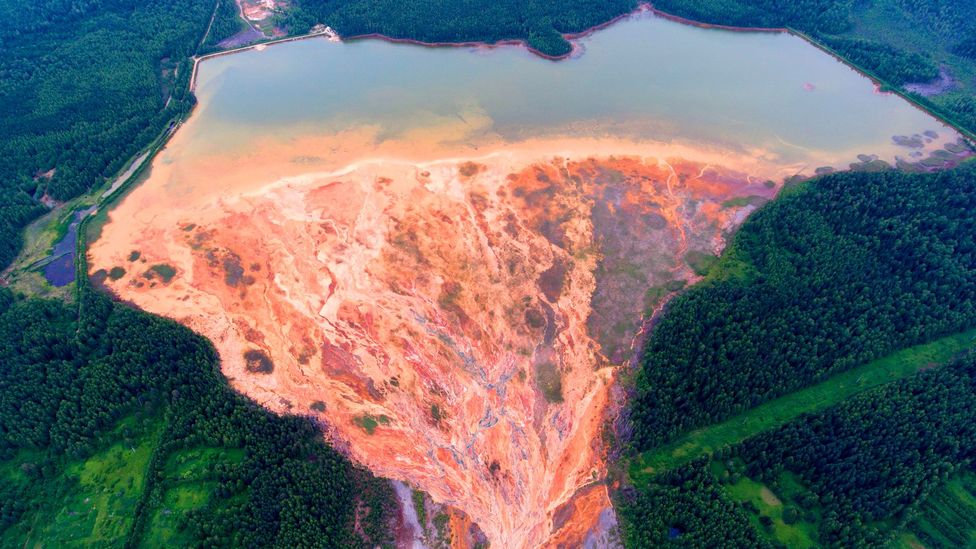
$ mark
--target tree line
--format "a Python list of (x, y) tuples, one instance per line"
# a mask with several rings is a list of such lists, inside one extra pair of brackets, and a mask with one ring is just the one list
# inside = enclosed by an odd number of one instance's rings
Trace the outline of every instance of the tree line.
[[(665, 12), (704, 23), (743, 27), (787, 27), (804, 33), (819, 42), (830, 47), (847, 59), (896, 87), (909, 82), (927, 82), (939, 76), (938, 66), (956, 55), (955, 62), (976, 59), (976, 3), (947, 0), (875, 0), (871, 2), (851, 2), (847, 0), (802, 0), (787, 2), (772, 0), (658, 0), (653, 6)], [(976, 96), (963, 86), (957, 89), (932, 97), (914, 96), (916, 100), (972, 132), (976, 132)], [(888, 21), (910, 28), (909, 32), (890, 30)]]
[[(56, 477), (71, 460), (84, 459), (106, 444), (106, 433), (132, 410), (158, 409), (167, 414), (169, 426), (157, 450), (165, 456), (184, 447), (242, 448), (244, 461), (220, 467), (209, 503), (182, 518), (183, 527), (200, 546), (372, 547), (390, 544), (388, 525), (396, 509), (390, 485), (354, 465), (324, 443), (319, 430), (306, 418), (276, 416), (230, 389), (219, 371), (216, 354), (210, 343), (181, 325), (115, 303), (84, 286), (80, 291), (80, 303), (74, 307), (58, 301), (19, 298), (0, 288), (0, 390), (0, 461), (10, 459), (23, 449), (40, 450), (44, 457), (32, 467), (39, 483)], [(0, 490), (0, 533), (43, 504), (44, 492), (22, 485), (1, 485)], [(146, 518), (135, 516), (137, 525)]]
[(918, 504), (937, 487), (976, 458), (976, 402), (976, 360), (971, 356), (941, 368), (925, 371), (905, 380), (873, 389), (820, 413), (804, 416), (777, 429), (747, 440), (732, 453), (746, 462), (746, 475), (764, 481), (775, 479), (784, 469), (796, 473), (814, 496), (809, 505), (821, 506), (820, 543), (833, 547), (885, 546), (893, 537), (893, 533), (906, 527), (917, 512)]
[[(195, 53), (216, 4), (214, 0), (7, 0), (0, 5), (0, 107), (0, 245), (0, 267), (9, 264), (21, 247), (21, 228), (47, 210), (39, 201), (45, 196), (57, 201), (69, 200), (98, 185), (122, 169), (126, 161), (152, 142), (171, 122), (191, 108), (194, 100), (187, 88), (192, 66), (187, 58)], [(234, 24), (225, 8), (215, 22), (216, 33), (226, 33)], [(222, 5), (233, 4), (232, 0), (222, 0)]]
[[(784, 472), (794, 474), (803, 487), (784, 508), (782, 518), (789, 525), (801, 518), (816, 525), (815, 540), (819, 547), (885, 547), (924, 512), (924, 503), (957, 473), (976, 465), (976, 425), (972, 420), (976, 411), (976, 357), (971, 354), (942, 367), (921, 372), (909, 378), (871, 389), (824, 411), (804, 415), (780, 427), (755, 436), (734, 447), (719, 449), (713, 458), (706, 457), (656, 476), (644, 489), (626, 488), (616, 496), (625, 542), (630, 547), (688, 546), (693, 547), (761, 547), (781, 544), (764, 536), (748, 519), (747, 511), (757, 512), (751, 502), (733, 502), (723, 484), (738, 482), (742, 473), (779, 493)], [(971, 526), (968, 511), (955, 516), (927, 518), (942, 520), (940, 527), (949, 534)], [(735, 466), (733, 475), (713, 473), (711, 459)], [(769, 528), (772, 523), (761, 514), (759, 522)]]
[(524, 40), (533, 48), (547, 55), (558, 56), (568, 53), (571, 47), (561, 34), (581, 32), (634, 9), (637, 4), (635, 0), (563, 0), (559, 2), (540, 0), (503, 0), (488, 2), (481, 0), (340, 0), (298, 0), (283, 20), (292, 32), (303, 32), (316, 23), (328, 24), (345, 37), (376, 33), (396, 38), (403, 38), (429, 42), (448, 42)]
[(622, 537), (626, 546), (637, 548), (674, 546), (731, 549), (772, 547), (751, 524), (745, 511), (737, 502), (731, 501), (708, 467), (708, 458), (701, 459), (659, 475), (644, 489), (627, 488), (618, 495), (615, 503), (621, 522)]
[(716, 269), (743, 275), (712, 278), (675, 299), (651, 335), (643, 354), (631, 413), (634, 444), (640, 451), (662, 444), (682, 432), (729, 417), (761, 403), (905, 347), (976, 326), (976, 202), (976, 166), (965, 165), (953, 171), (916, 175), (892, 171), (877, 173), (838, 173), (817, 179), (765, 206), (743, 225)]

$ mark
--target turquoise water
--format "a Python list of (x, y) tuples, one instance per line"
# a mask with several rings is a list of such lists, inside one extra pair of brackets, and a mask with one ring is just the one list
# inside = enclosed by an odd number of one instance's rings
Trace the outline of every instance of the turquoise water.
[(581, 40), (582, 54), (553, 63), (517, 47), (477, 48), (431, 48), (373, 40), (339, 43), (310, 39), (212, 59), (201, 63), (197, 91), (201, 103), (191, 141), (209, 150), (244, 146), (258, 133), (287, 137), (307, 133), (330, 133), (364, 124), (377, 125), (386, 137), (434, 124), (439, 120), (489, 121), (471, 124), (470, 140), (489, 135), (511, 139), (542, 135), (617, 135), (662, 141), (707, 142), (733, 148), (764, 148), (784, 162), (827, 160), (853, 161), (858, 153), (875, 153), (884, 158), (907, 157), (907, 150), (892, 143), (891, 136), (935, 131), (942, 136), (955, 135), (940, 123), (895, 95), (878, 93), (868, 79), (799, 38), (786, 34), (733, 32), (692, 27), (645, 14), (622, 21)]

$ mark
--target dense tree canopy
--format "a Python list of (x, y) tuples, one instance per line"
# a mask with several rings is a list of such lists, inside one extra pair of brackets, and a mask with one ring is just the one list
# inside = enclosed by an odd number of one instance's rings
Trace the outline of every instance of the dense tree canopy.
[[(8, 290), (0, 289), (0, 440), (0, 464), (25, 448), (43, 451), (46, 457), (37, 482), (54, 477), (66, 462), (88, 456), (103, 444), (106, 431), (132, 410), (161, 409), (169, 424), (155, 452), (164, 457), (151, 464), (146, 478), (156, 479), (166, 456), (184, 447), (243, 449), (244, 461), (215, 470), (212, 503), (185, 516), (184, 527), (200, 545), (311, 547), (370, 547), (387, 542), (388, 524), (394, 505), (388, 484), (355, 467), (322, 442), (319, 430), (304, 418), (279, 418), (230, 390), (217, 368), (215, 352), (207, 341), (178, 324), (118, 305), (87, 289), (82, 289), (80, 306), (35, 299), (15, 299)], [(0, 533), (43, 503), (45, 492), (31, 485), (0, 485)], [(129, 509), (136, 519), (129, 538), (138, 542), (145, 526), (145, 509)], [(368, 511), (357, 519), (356, 514), (359, 509)], [(145, 492), (155, 498), (152, 485)]]
[(666, 546), (737, 549), (771, 547), (752, 526), (742, 509), (728, 499), (721, 486), (710, 472), (705, 458), (670, 471), (654, 479), (645, 489), (628, 491), (621, 495), (618, 507), (625, 545), (637, 548)]
[(903, 347), (976, 326), (976, 191), (976, 166), (968, 165), (955, 170), (931, 175), (911, 175), (898, 172), (833, 174), (814, 181), (766, 206), (744, 224), (718, 268), (748, 274), (700, 284), (675, 300), (654, 331), (643, 356), (633, 408), (634, 432), (637, 448), (650, 448), (684, 431), (718, 420)]
[(976, 361), (970, 357), (942, 368), (926, 371), (906, 380), (872, 390), (821, 413), (804, 416), (778, 429), (747, 440), (736, 452), (747, 464), (747, 475), (760, 479), (773, 479), (785, 468), (798, 474), (815, 495), (823, 510), (820, 537), (824, 544), (840, 547), (882, 545), (891, 538), (886, 533), (905, 526), (911, 516), (908, 512), (936, 486), (948, 479), (950, 474), (976, 458)]
[(850, 29), (852, 25), (849, 15), (849, 2), (842, 0), (800, 0), (789, 2), (784, 2), (777, 0), (706, 0), (702, 1), (682, 0), (659, 0), (653, 4), (657, 9), (696, 21), (713, 24), (742, 27), (782, 28), (791, 27), (819, 33), (839, 34)]
[(600, 24), (636, 8), (635, 0), (563, 0), (556, 2), (541, 0), (504, 0), (489, 2), (481, 0), (339, 0), (296, 0), (297, 8), (287, 21), (298, 32), (314, 23), (323, 23), (331, 26), (345, 37), (374, 33), (429, 42), (499, 41), (509, 39), (526, 40), (530, 46), (547, 55), (557, 56), (570, 52), (570, 46), (560, 34), (579, 32)]
[(888, 82), (898, 85), (913, 82), (928, 82), (940, 76), (938, 68), (932, 59), (923, 55), (902, 50), (885, 43), (857, 38), (825, 37), (820, 39), (843, 57), (874, 74), (883, 75)]
[(186, 91), (192, 65), (187, 61), (202, 39), (215, 5), (214, 0), (10, 0), (0, 3), (0, 107), (0, 202), (2, 208), (0, 226), (0, 265), (7, 265), (19, 249), (21, 227), (45, 210), (38, 201), (45, 194), (56, 200), (68, 200), (99, 184), (122, 168), (126, 160), (151, 142), (176, 116), (189, 109), (193, 99)]

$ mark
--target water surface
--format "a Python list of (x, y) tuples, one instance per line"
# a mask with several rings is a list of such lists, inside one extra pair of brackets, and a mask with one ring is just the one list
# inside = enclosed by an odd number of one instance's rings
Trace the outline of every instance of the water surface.
[(212, 339), (232, 386), (273, 411), (316, 417), (352, 459), (465, 512), (497, 547), (579, 546), (608, 534), (613, 522), (607, 490), (603, 420), (618, 398), (611, 390), (644, 321), (679, 289), (689, 285), (747, 215), (779, 191), (785, 177), (825, 166), (930, 152), (957, 135), (897, 96), (878, 93), (868, 79), (796, 37), (784, 34), (727, 32), (690, 27), (644, 14), (583, 38), (576, 58), (551, 63), (520, 48), (428, 48), (369, 40), (343, 44), (313, 38), (206, 60), (199, 66), (199, 107), (153, 162), (151, 173), (114, 210), (90, 252), (92, 270), (121, 268), (122, 276), (103, 283), (117, 295), (149, 311), (176, 319)]
[(200, 102), (191, 140), (198, 153), (245, 146), (257, 133), (288, 138), (307, 133), (329, 133), (374, 124), (384, 137), (396, 137), (406, 131), (458, 119), (469, 125), (468, 140), (490, 136), (510, 139), (552, 134), (614, 135), (666, 141), (708, 142), (735, 149), (763, 149), (777, 162), (854, 162), (858, 153), (877, 154), (890, 161), (909, 152), (893, 143), (890, 137), (934, 131), (946, 138), (954, 132), (894, 94), (879, 93), (869, 79), (797, 37), (783, 33), (745, 33), (692, 27), (645, 14), (614, 25), (581, 40), (582, 56), (558, 62), (546, 61), (520, 48), (431, 48), (369, 40), (338, 44), (321, 39), (294, 42), (205, 61), (200, 68), (197, 92)]

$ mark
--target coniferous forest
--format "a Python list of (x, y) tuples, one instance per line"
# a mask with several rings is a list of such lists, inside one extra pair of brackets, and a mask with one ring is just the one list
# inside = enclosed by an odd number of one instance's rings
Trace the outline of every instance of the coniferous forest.
[[(0, 288), (0, 478), (0, 546), (47, 545), (359, 547), (390, 546), (395, 507), (389, 484), (354, 465), (323, 442), (318, 428), (305, 418), (275, 416), (231, 390), (220, 372), (210, 343), (179, 325), (114, 302), (82, 281), (70, 301), (44, 300)], [(941, 174), (837, 173), (798, 183), (749, 218), (705, 280), (672, 300), (645, 346), (633, 389), (624, 459), (897, 351), (976, 327), (976, 167), (972, 162)], [(976, 422), (976, 358), (962, 356), (776, 427), (630, 486), (626, 481), (615, 495), (623, 542), (632, 547), (880, 546), (918, 539), (928, 547), (957, 547), (976, 542)], [(22, 247), (22, 230), (50, 207), (100, 186), (193, 108), (190, 56), (218, 50), (217, 42), (242, 28), (231, 0), (4, 0), (0, 5), (0, 263), (7, 267)], [(962, 129), (976, 132), (976, 3), (947, 0), (799, 0), (659, 0), (654, 8), (696, 22), (744, 27), (788, 27), (807, 36)], [(563, 35), (601, 24), (636, 7), (632, 0), (591, 1), (295, 0), (277, 19), (294, 34), (325, 22), (347, 37), (372, 33), (431, 42), (523, 40), (540, 52), (555, 57), (571, 51)], [(927, 97), (906, 90), (905, 85), (939, 79), (946, 70), (959, 81), (943, 93)]]
[(898, 172), (830, 174), (784, 195), (755, 214), (743, 225), (718, 267), (729, 275), (696, 286), (674, 300), (651, 336), (644, 352), (633, 409), (635, 445), (642, 450), (663, 443), (680, 432), (715, 422), (834, 374), (900, 349), (976, 326), (976, 191), (976, 169), (969, 165), (950, 171), (925, 176)]
[(317, 22), (329, 24), (345, 37), (376, 33), (396, 38), (404, 38), (427, 42), (447, 42), (523, 40), (539, 52), (552, 56), (568, 54), (571, 47), (561, 34), (577, 33), (631, 11), (637, 6), (635, 0), (571, 0), (558, 2), (505, 0), (490, 2), (478, 0), (429, 0), (405, 2), (385, 0), (379, 1), (353, 0), (337, 2), (318, 0), (297, 0), (297, 9), (289, 13), (285, 22), (297, 29), (306, 29)]
[[(110, 459), (113, 444), (132, 450), (146, 444), (147, 486), (142, 486), (141, 497), (116, 509), (130, 518), (120, 529), (95, 529), (87, 542), (156, 546), (170, 542), (200, 546), (369, 547), (388, 544), (392, 499), (389, 484), (355, 467), (324, 443), (317, 428), (303, 418), (280, 418), (232, 391), (218, 370), (216, 354), (208, 341), (176, 323), (119, 305), (85, 286), (75, 306), (56, 301), (17, 298), (0, 288), (0, 468), (8, 480), (0, 485), (0, 530), (4, 545), (23, 544), (15, 540), (46, 538), (55, 542), (81, 535), (82, 520), (65, 526), (66, 531), (37, 532), (36, 522), (48, 520), (63, 505), (73, 509), (72, 491), (94, 497), (104, 489), (86, 481), (84, 471)], [(195, 506), (176, 498), (180, 493), (198, 498)], [(160, 516), (167, 517), (173, 525), (159, 527)], [(162, 537), (170, 529), (179, 535)]]

